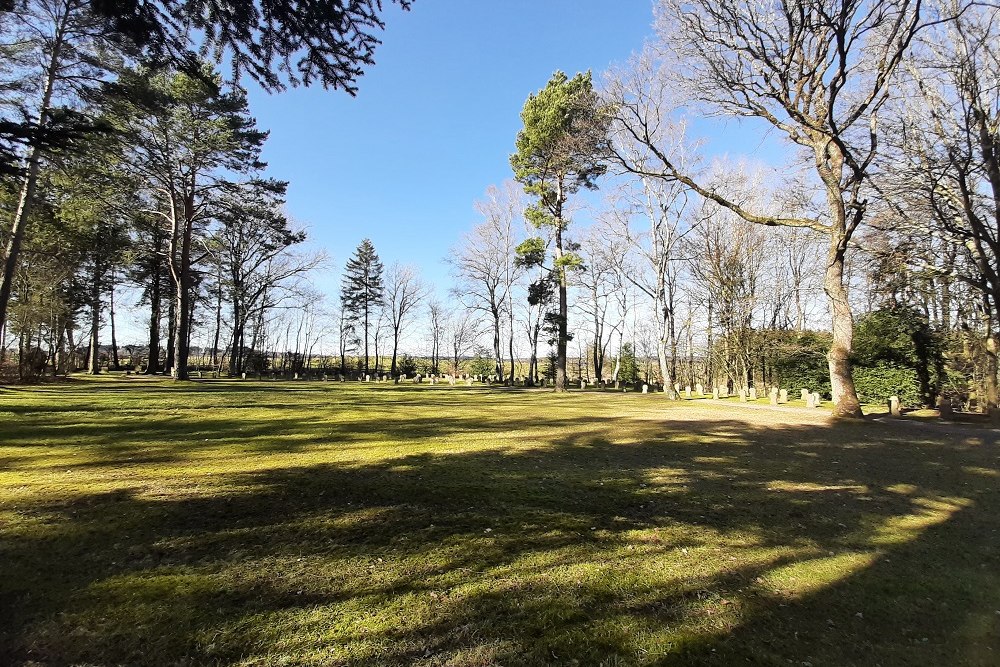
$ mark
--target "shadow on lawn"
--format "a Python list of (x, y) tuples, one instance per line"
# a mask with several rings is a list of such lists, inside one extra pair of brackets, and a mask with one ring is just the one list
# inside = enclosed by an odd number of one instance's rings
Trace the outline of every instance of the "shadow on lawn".
[[(948, 442), (901, 436), (877, 424), (762, 429), (738, 420), (698, 421), (615, 419), (632, 444), (611, 443), (592, 418), (550, 420), (564, 435), (531, 449), (412, 455), (362, 465), (294, 467), (227, 476), (214, 494), (162, 499), (146, 488), (72, 497), (28, 509), (42, 522), (34, 534), (4, 538), (0, 552), (5, 572), (0, 588), (0, 663), (187, 664), (267, 663), (273, 647), (324, 664), (315, 652), (326, 644), (359, 646), (351, 664), (568, 664), (624, 663), (731, 664), (996, 664), (1000, 658), (1000, 535), (1000, 462), (994, 434)], [(767, 578), (779, 569), (856, 552), (872, 553), (872, 562), (795, 600), (781, 594)], [(435, 437), (476, 428), (488, 435), (538, 426), (537, 419), (517, 423), (446, 417), (434, 423), (399, 418), (363, 426), (392, 437)], [(646, 583), (631, 570), (652, 558), (683, 562), (683, 548), (700, 554), (721, 547), (719, 566), (707, 571), (691, 560), (691, 573), (666, 586)], [(684, 641), (659, 656), (649, 653), (641, 632), (688, 627)], [(426, 610), (397, 622), (365, 624), (365, 619), (406, 599)], [(605, 568), (608, 576), (566, 582), (565, 572), (581, 565)], [(357, 421), (315, 436), (351, 446)], [(737, 612), (716, 623), (725, 603)], [(741, 561), (739, 553), (752, 548), (758, 555)], [(887, 536), (887, 526), (895, 526), (904, 538)]]

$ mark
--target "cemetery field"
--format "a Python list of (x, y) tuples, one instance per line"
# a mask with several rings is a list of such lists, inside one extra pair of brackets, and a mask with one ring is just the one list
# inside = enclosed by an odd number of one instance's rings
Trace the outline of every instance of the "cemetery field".
[(1000, 447), (996, 430), (871, 422), (829, 424), (822, 410), (747, 408), (732, 402), (670, 402), (657, 395), (531, 391), (420, 385), (210, 381), (177, 385), (161, 380), (102, 378), (0, 390), (0, 665), (650, 665), (1000, 665)]

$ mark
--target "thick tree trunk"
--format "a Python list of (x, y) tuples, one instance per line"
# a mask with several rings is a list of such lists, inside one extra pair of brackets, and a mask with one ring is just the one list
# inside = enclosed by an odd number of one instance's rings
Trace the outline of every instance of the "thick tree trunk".
[(834, 246), (824, 279), (824, 289), (830, 300), (832, 317), (833, 338), (831, 346), (827, 355), (834, 406), (833, 414), (837, 417), (863, 417), (853, 378), (850, 357), (852, 349), (853, 335), (853, 318), (844, 281), (844, 264), (843, 253), (836, 250), (836, 241), (830, 240)]
[(391, 361), (390, 374), (393, 378), (397, 378), (397, 358), (399, 335), (399, 331), (395, 329), (393, 339), (393, 347)]
[(501, 314), (497, 306), (493, 305), (491, 311), (493, 319), (493, 349), (495, 365), (495, 372), (499, 382), (503, 382), (505, 374), (502, 352), (501, 341)]
[(987, 336), (985, 348), (987, 362), (984, 380), (986, 396), (986, 412), (990, 408), (994, 408), (1000, 406), (1000, 387), (998, 387), (998, 365), (998, 353), (1000, 353), (1000, 342), (997, 335), (992, 333)]

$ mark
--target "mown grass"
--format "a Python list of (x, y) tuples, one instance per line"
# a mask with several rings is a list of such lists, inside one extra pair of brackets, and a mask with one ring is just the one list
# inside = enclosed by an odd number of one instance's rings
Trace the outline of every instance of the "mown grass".
[(657, 396), (488, 390), (483, 388), (305, 383), (208, 382), (187, 384), (106, 378), (0, 392), (0, 664), (69, 665), (598, 665), (665, 664), (852, 665), (995, 665), (1000, 663), (1000, 456), (995, 432), (876, 424), (761, 424), (760, 411), (715, 404), (672, 404)]

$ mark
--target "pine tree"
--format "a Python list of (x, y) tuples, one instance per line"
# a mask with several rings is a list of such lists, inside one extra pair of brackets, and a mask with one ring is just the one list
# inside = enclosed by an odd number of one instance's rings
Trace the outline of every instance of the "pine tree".
[(346, 265), (341, 291), (344, 308), (353, 322), (362, 326), (364, 344), (364, 372), (369, 373), (369, 333), (375, 311), (383, 305), (383, 265), (372, 242), (368, 239), (364, 239)]
[[(606, 120), (599, 111), (590, 73), (578, 74), (571, 79), (557, 70), (544, 89), (528, 98), (521, 115), (525, 127), (517, 135), (516, 152), (509, 158), (516, 178), (536, 200), (525, 212), (526, 217), (537, 229), (545, 228), (552, 235), (553, 257), (548, 269), (555, 275), (558, 312), (553, 317), (559, 331), (557, 337), (556, 391), (566, 391), (567, 344), (570, 339), (568, 328), (568, 271), (581, 266), (581, 260), (565, 236), (570, 220), (565, 209), (569, 196), (581, 188), (596, 189), (596, 179), (605, 173), (606, 168), (599, 158), (607, 136)], [(529, 239), (518, 249), (523, 266), (543, 265), (545, 258), (545, 240)]]

